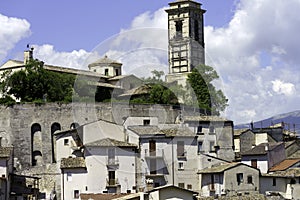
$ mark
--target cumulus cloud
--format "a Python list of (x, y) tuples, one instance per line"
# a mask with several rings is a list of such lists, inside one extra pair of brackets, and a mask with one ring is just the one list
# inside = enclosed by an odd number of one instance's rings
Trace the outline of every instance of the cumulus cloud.
[(272, 87), (274, 92), (276, 92), (278, 94), (283, 94), (287, 96), (293, 95), (295, 92), (295, 88), (294, 84), (290, 83), (286, 83), (280, 80), (274, 80), (276, 81), (272, 81), (273, 87)]
[(222, 78), (226, 95), (229, 99), (229, 106), (225, 114), (229, 118), (233, 120), (237, 123), (246, 122), (263, 119), (276, 114), (298, 109), (299, 96), (297, 94), (297, 87), (300, 83), (300, 73), (297, 66), (300, 64), (300, 59), (297, 54), (300, 43), (298, 39), (298, 33), (300, 30), (300, 20), (298, 16), (298, 11), (300, 8), (300, 2), (297, 0), (285, 1), (261, 0), (240, 0), (237, 6), (234, 14), (229, 24), (221, 28), (209, 26), (205, 27), (205, 38), (207, 57), (207, 63), (215, 67)]
[(123, 69), (126, 74), (134, 74), (140, 77), (146, 77), (151, 76), (151, 71), (158, 70), (168, 73), (168, 42), (167, 19), (167, 14), (164, 7), (154, 12), (146, 12), (134, 18), (130, 26), (125, 29), (121, 29), (120, 33), (99, 44), (94, 50), (100, 55), (106, 54), (110, 57), (123, 63)]
[(47, 44), (43, 44), (45, 45), (33, 45), (34, 47), (34, 57), (45, 62), (46, 64), (53, 65), (61, 66), (71, 68), (83, 69), (87, 69), (87, 66), (86, 61), (88, 57), (92, 57), (95, 55), (82, 49), (78, 50), (74, 50), (71, 52), (60, 52), (56, 51), (53, 45)]
[[(206, 64), (213, 66), (222, 78), (218, 86), (223, 89), (229, 100), (229, 106), (224, 115), (235, 122), (235, 124), (263, 119), (276, 114), (299, 109), (298, 103), (300, 98), (298, 88), (300, 81), (300, 72), (298, 68), (300, 61), (298, 50), (300, 43), (298, 36), (300, 29), (300, 19), (298, 15), (300, 8), (299, 0), (280, 1), (276, 0), (240, 0), (237, 4), (232, 18), (229, 23), (221, 27), (205, 26)], [(106, 55), (123, 63), (124, 71), (146, 77), (152, 69), (168, 71), (168, 61), (167, 50), (168, 46), (167, 27), (167, 15), (164, 7), (154, 12), (146, 12), (134, 18), (130, 26), (121, 30), (119, 34), (101, 43), (91, 53), (84, 50), (78, 50), (71, 52), (59, 52), (51, 45), (36, 46), (36, 56), (47, 63), (63, 66), (82, 68), (82, 63), (88, 63), (102, 56)], [(24, 28), (20, 35), (30, 34), (29, 27)]]
[(1, 23), (0, 30), (0, 61), (4, 60), (4, 59), (7, 55), (8, 51), (12, 49), (15, 45), (18, 42), (23, 38), (27, 37), (31, 34), (30, 27), (30, 23), (24, 19), (21, 19), (12, 17), (8, 17), (1, 14), (0, 15), (0, 25)]

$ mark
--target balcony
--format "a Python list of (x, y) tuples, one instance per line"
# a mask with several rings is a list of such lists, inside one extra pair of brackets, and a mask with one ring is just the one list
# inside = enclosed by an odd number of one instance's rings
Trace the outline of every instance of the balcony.
[(119, 187), (120, 185), (118, 181), (118, 179), (106, 179), (107, 185), (106, 183), (106, 187)]
[(183, 151), (177, 151), (177, 158), (180, 159), (186, 159), (187, 155), (187, 152), (186, 151), (182, 152)]
[(107, 165), (108, 170), (115, 170), (119, 168), (119, 162), (118, 158), (107, 158), (106, 163), (106, 167)]
[(149, 149), (145, 149), (145, 158), (151, 159), (164, 158), (164, 150), (162, 149), (157, 149), (154, 151), (150, 151)]

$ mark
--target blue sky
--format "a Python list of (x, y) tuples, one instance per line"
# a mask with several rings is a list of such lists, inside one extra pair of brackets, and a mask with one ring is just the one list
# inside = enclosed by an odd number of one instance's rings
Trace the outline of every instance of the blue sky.
[[(164, 68), (167, 74), (166, 60), (167, 56), (166, 51), (167, 45), (166, 40), (167, 18), (163, 8), (168, 6), (169, 0), (150, 1), (146, 0), (127, 0), (101, 1), (97, 0), (77, 1), (57, 1), (12, 0), (8, 1), (0, 1), (0, 62), (2, 63), (10, 59), (22, 59), (22, 55), (27, 43), (32, 44), (35, 48), (35, 56), (49, 64), (71, 67), (82, 68), (82, 63), (104, 53), (123, 62), (124, 70), (128, 72), (142, 73), (146, 67), (151, 69), (155, 65), (159, 69)], [(297, 35), (300, 31), (299, 0), (291, 0), (287, 1), (277, 0), (201, 0), (202, 8), (206, 9), (205, 18), (205, 36), (207, 64), (214, 66), (221, 78), (216, 84), (219, 88), (223, 89), (229, 100), (229, 106), (224, 115), (236, 123), (255, 121), (277, 114), (299, 109), (300, 95), (299, 91), (300, 77), (298, 49), (300, 42)], [(141, 51), (141, 47), (146, 48), (152, 47), (152, 52)], [(113, 44), (119, 48), (111, 48)], [(131, 52), (139, 47), (138, 51)]]
[[(52, 1), (44, 1), (28, 0), (24, 1), (16, 0), (11, 1), (0, 1), (0, 13), (9, 17), (14, 17), (27, 20), (30, 24), (31, 35), (20, 41), (10, 53), (12, 57), (14, 56), (16, 50), (21, 51), (25, 48), (27, 43), (29, 43), (41, 45), (45, 43), (53, 45), (57, 51), (69, 51), (81, 49), (91, 50), (100, 42), (114, 35), (119, 33), (120, 29), (124, 29), (130, 26), (133, 19), (137, 16), (148, 11), (153, 12), (167, 5), (171, 0), (148, 1), (150, 0), (135, 0), (127, 1), (123, 0), (103, 1), (104, 0), (72, 1), (67, 0), (61, 1), (56, 0)], [(233, 1), (205, 0), (203, 7), (210, 10), (206, 15), (205, 23), (215, 26), (223, 26), (230, 20), (231, 12), (233, 8)]]

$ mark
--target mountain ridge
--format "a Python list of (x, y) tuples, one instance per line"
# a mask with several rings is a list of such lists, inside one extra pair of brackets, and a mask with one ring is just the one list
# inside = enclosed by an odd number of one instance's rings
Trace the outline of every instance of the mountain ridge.
[[(263, 128), (271, 126), (279, 123), (283, 123), (284, 127), (284, 129), (297, 132), (299, 135), (300, 131), (300, 110), (296, 110), (290, 112), (278, 114), (279, 115), (275, 115), (266, 119), (261, 120), (254, 122), (253, 123), (253, 127), (256, 128)], [(248, 123), (246, 123), (235, 125), (234, 129), (245, 129), (250, 128), (250, 122)]]

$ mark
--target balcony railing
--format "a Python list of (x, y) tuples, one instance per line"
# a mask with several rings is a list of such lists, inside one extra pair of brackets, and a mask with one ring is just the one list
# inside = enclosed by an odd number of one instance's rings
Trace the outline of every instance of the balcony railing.
[(107, 183), (107, 186), (110, 187), (115, 187), (119, 186), (119, 184), (118, 179), (106, 179)]
[(186, 158), (187, 156), (187, 152), (186, 151), (182, 152), (181, 151), (177, 151), (177, 158)]
[(117, 158), (107, 158), (106, 163), (107, 166), (118, 166), (119, 164), (119, 159)]

